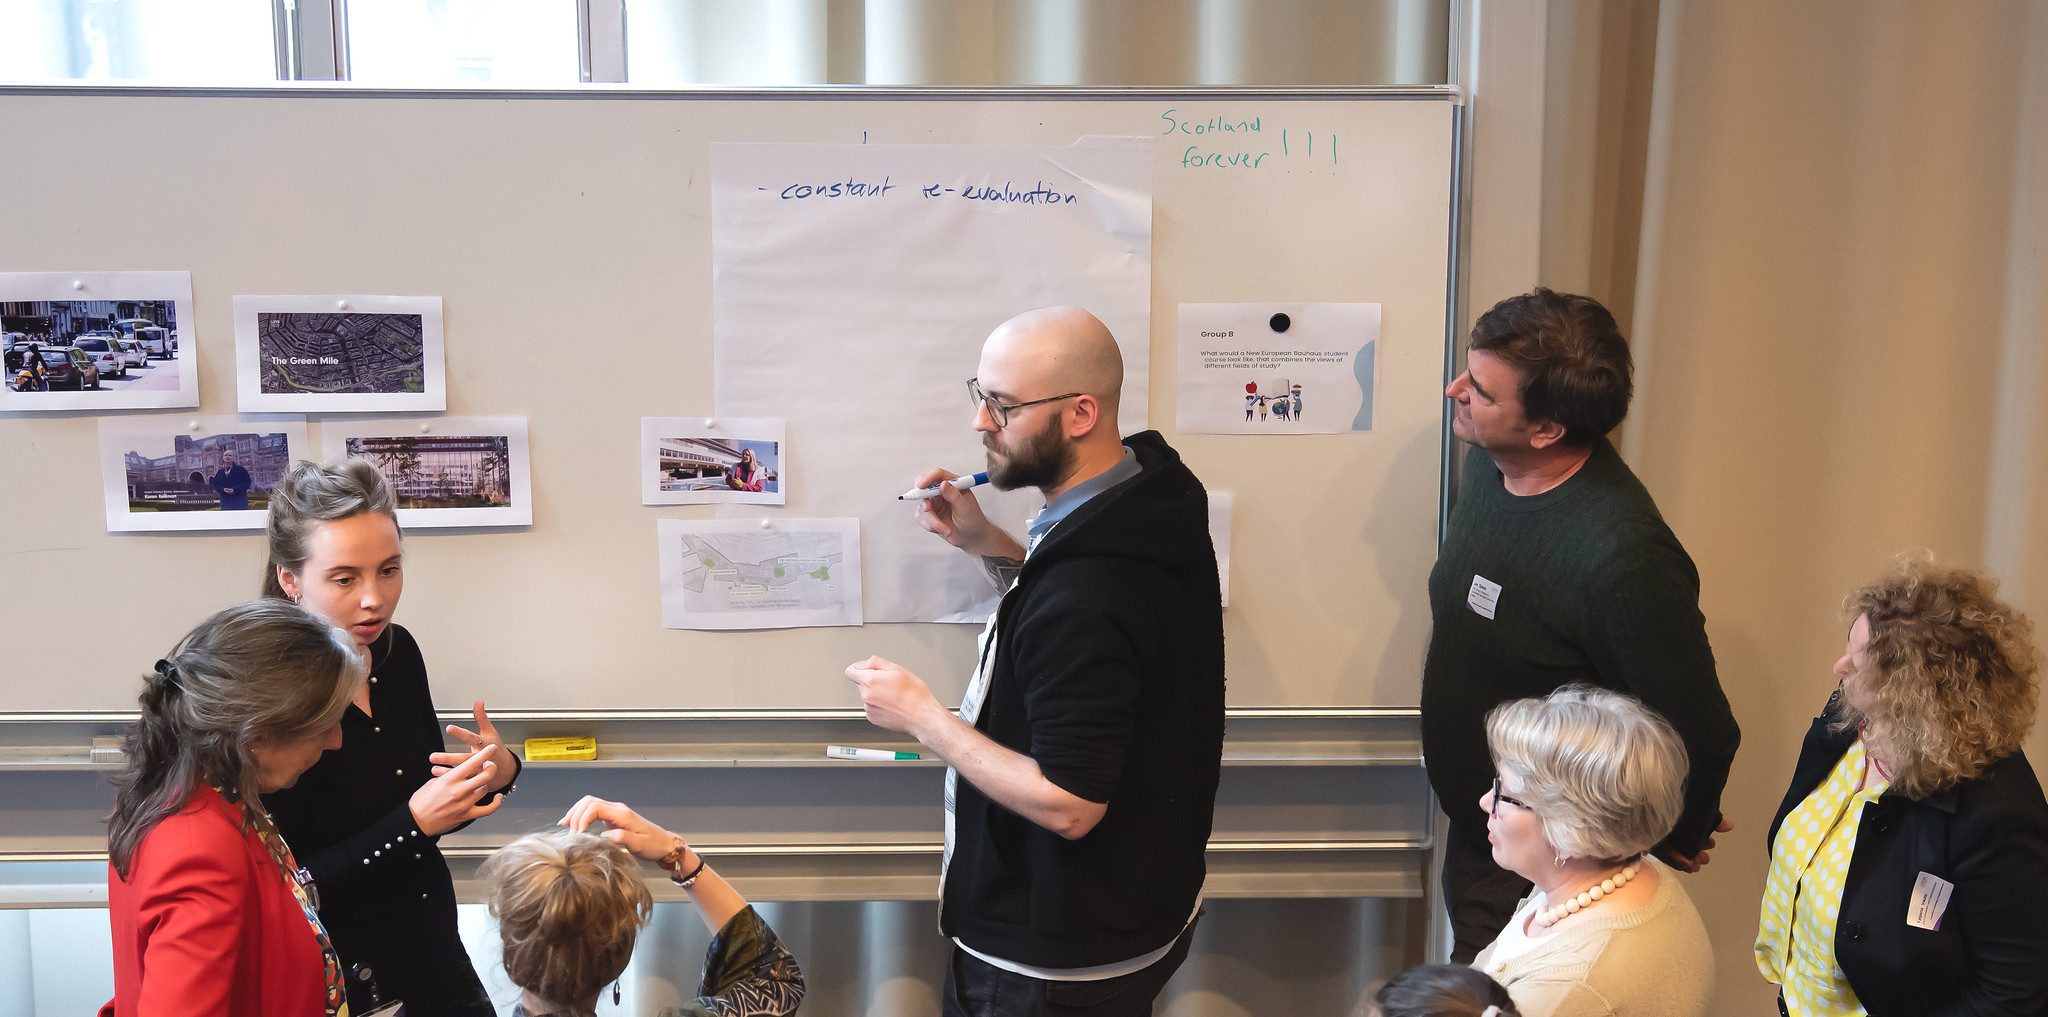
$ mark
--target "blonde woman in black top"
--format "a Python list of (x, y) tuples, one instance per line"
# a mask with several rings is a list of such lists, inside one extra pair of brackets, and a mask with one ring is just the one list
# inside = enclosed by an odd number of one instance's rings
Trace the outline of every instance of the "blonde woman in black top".
[(444, 732), (470, 746), (466, 753), (446, 753), (420, 650), (409, 632), (391, 622), (403, 585), (401, 542), (391, 487), (372, 465), (359, 458), (328, 464), (301, 463), (271, 492), (265, 594), (298, 602), (348, 631), (369, 657), (369, 676), (342, 717), (343, 743), (304, 774), (292, 789), (265, 798), (272, 815), (321, 889), (320, 913), (345, 966), (357, 972), (350, 982), (351, 1007), (359, 1013), (371, 1009), (373, 987), (383, 1001), (404, 1000), (409, 1017), (487, 1017), (494, 1013), (459, 937), (452, 881), (437, 839), (497, 810), (519, 770), (519, 760), (505, 747), (478, 701), (475, 732), (451, 725)]

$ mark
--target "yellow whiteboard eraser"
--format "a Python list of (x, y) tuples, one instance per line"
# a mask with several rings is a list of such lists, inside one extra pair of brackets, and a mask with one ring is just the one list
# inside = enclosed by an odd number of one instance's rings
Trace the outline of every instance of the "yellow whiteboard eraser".
[(596, 740), (591, 737), (541, 737), (524, 740), (525, 758), (531, 761), (592, 760), (597, 757), (598, 749)]

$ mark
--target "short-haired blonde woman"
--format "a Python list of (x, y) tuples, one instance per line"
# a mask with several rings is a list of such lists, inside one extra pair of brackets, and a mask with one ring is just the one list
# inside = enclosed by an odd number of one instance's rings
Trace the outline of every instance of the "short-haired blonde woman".
[(1513, 701), (1495, 708), (1487, 717), (1487, 738), (1496, 769), (1495, 787), (1480, 799), (1495, 862), (1532, 882), (1535, 889), (1473, 965), (1506, 986), (1524, 1017), (1699, 1017), (1705, 1013), (1714, 966), (1704, 926), (1672, 870), (1646, 853), (1668, 835), (1682, 812), (1688, 760), (1683, 744), (1669, 723), (1630, 696), (1583, 686), (1568, 686), (1544, 698)]
[(1806, 736), (1790, 787), (1771, 827), (1771, 860), (1756, 947), (1757, 966), (1781, 991), (1783, 1009), (1792, 1015), (2048, 1014), (2048, 801), (2020, 747), (2035, 717), (2039, 657), (2027, 619), (1996, 597), (1996, 582), (1980, 572), (1910, 560), (1847, 598), (1845, 613), (1852, 619), (1844, 653), (1833, 666), (1838, 685)]
[[(560, 822), (566, 829), (526, 835), (496, 852), (482, 867), (489, 909), (499, 928), (506, 974), (523, 992), (514, 1017), (586, 1017), (593, 1014), (604, 987), (618, 979), (630, 960), (639, 929), (648, 921), (652, 900), (634, 856), (661, 864), (688, 893), (713, 936), (696, 999), (663, 1013), (684, 1017), (779, 1017), (796, 1012), (805, 988), (799, 967), (764, 920), (677, 835), (647, 820), (623, 804), (585, 796)], [(609, 827), (601, 836), (586, 831), (598, 821)]]

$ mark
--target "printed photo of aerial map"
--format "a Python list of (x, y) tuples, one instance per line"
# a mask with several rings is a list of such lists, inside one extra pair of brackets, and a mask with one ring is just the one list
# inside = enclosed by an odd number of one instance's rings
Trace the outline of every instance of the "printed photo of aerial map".
[(264, 312), (257, 314), (260, 392), (269, 394), (405, 394), (425, 391), (424, 321), (420, 314)]
[(726, 630), (862, 624), (858, 520), (849, 518), (799, 519), (778, 518), (766, 529), (755, 519), (658, 520), (663, 625), (668, 628)]

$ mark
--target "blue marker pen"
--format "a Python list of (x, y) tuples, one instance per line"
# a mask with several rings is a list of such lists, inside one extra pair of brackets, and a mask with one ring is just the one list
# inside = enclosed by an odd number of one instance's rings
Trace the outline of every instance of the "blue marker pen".
[(925, 488), (913, 489), (899, 496), (897, 500), (926, 500), (939, 496), (944, 486), (949, 484), (959, 490), (966, 490), (989, 483), (989, 474), (984, 471), (968, 476), (963, 476)]

